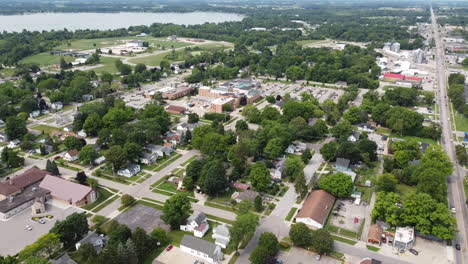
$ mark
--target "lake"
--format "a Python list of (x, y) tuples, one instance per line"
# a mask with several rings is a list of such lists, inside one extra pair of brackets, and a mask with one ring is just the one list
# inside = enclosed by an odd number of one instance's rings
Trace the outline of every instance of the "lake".
[(31, 31), (54, 30), (60, 30), (66, 28), (69, 30), (86, 29), (98, 29), (102, 30), (124, 28), (131, 26), (144, 25), (150, 25), (153, 23), (171, 23), (181, 25), (193, 25), (207, 23), (217, 23), (231, 21), (241, 21), (244, 17), (243, 15), (231, 13), (205, 12), (175, 13), (159, 13), (127, 12), (122, 12), (118, 13), (36, 13), (20, 15), (0, 15), (0, 31), (18, 32), (24, 29)]

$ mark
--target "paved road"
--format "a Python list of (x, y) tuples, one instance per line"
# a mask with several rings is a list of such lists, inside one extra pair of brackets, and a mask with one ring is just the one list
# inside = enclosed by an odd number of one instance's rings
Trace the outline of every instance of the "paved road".
[(384, 264), (409, 264), (409, 262), (403, 261), (393, 257), (385, 256), (381, 254), (374, 252), (364, 248), (361, 248), (344, 243), (336, 241), (335, 240), (334, 246), (335, 250), (342, 253), (362, 258), (372, 258), (380, 261)]
[(463, 187), (464, 170), (457, 164), (456, 159), (452, 136), (452, 130), (449, 117), (450, 115), (448, 104), (447, 91), (447, 85), (446, 70), (443, 44), (438, 30), (438, 26), (435, 15), (431, 6), (431, 14), (433, 31), (436, 44), (437, 76), (438, 90), (436, 91), (438, 94), (438, 101), (440, 108), (440, 119), (442, 130), (442, 144), (443, 148), (454, 163), (454, 172), (450, 177), (448, 187), (449, 199), (449, 203), (456, 208), (457, 212), (456, 216), (459, 232), (457, 236), (462, 249), (462, 251), (455, 251), (455, 263), (467, 263), (468, 259), (467, 250), (468, 246), (467, 239), (468, 235), (467, 234), (468, 227), (466, 222), (467, 210), (465, 204), (465, 197)]

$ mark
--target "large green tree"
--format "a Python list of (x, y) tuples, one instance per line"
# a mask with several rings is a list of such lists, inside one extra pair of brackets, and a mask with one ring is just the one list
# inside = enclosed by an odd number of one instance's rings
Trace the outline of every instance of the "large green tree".
[(57, 221), (54, 226), (50, 231), (50, 232), (58, 234), (62, 243), (63, 243), (65, 247), (69, 247), (73, 245), (81, 239), (89, 230), (86, 214), (84, 213), (74, 213), (68, 216), (67, 216), (65, 220), (61, 221)]
[(324, 190), (328, 192), (337, 197), (348, 197), (351, 195), (353, 188), (353, 183), (350, 175), (339, 172), (338, 173), (332, 174), (325, 176), (321, 177), (319, 181), (319, 188)]
[(161, 218), (165, 223), (170, 225), (172, 229), (178, 229), (180, 225), (185, 221), (190, 214), (191, 206), (190, 201), (185, 194), (175, 194), (168, 199), (165, 203), (163, 209), (164, 214)]
[(261, 192), (266, 192), (270, 186), (271, 184), (271, 176), (269, 171), (264, 162), (257, 162), (251, 167), (250, 176), (250, 180), (254, 189)]

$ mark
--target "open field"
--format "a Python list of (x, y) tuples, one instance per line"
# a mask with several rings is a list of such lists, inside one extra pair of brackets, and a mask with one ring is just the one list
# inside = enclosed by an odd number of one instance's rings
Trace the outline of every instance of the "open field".
[(115, 61), (119, 60), (117, 59), (119, 58), (109, 57), (101, 57), (100, 60), (100, 64), (104, 65), (103, 66), (96, 68), (92, 69), (97, 73), (95, 74), (100, 74), (104, 72), (108, 72), (112, 74), (114, 74), (118, 72), (117, 68), (115, 66)]
[(30, 56), (29, 56), (21, 60), (20, 63), (33, 63), (38, 64), (42, 66), (46, 65), (59, 64), (61, 58), (64, 58), (66, 62), (71, 62), (75, 61), (76, 58), (69, 56), (62, 56), (52, 55), (48, 53), (50, 52), (45, 52)]
[(105, 47), (108, 47), (121, 44), (123, 40), (137, 40), (135, 39), (146, 41), (150, 44), (150, 46), (169, 48), (173, 47), (176, 48), (189, 46), (193, 44), (182, 42), (170, 41), (165, 38), (155, 38), (150, 36), (144, 37), (132, 37), (128, 36), (126, 37), (103, 38), (91, 39), (83, 39), (75, 40), (56, 47), (56, 49), (75, 49), (86, 50)]

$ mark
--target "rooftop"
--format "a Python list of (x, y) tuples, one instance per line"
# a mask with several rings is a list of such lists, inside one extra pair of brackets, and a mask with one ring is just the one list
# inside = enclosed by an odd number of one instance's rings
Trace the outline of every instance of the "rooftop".
[(41, 170), (36, 167), (32, 167), (21, 174), (13, 177), (8, 180), (4, 181), (0, 183), (0, 194), (7, 196), (11, 194), (15, 193), (29, 186), (42, 180), (48, 173), (47, 171)]
[(408, 243), (414, 240), (414, 228), (410, 227), (398, 227), (396, 228), (395, 237), (395, 241), (398, 241), (404, 243)]
[(72, 182), (56, 176), (47, 175), (44, 179), (40, 184), (39, 187), (50, 191), (52, 196), (60, 199), (66, 201), (70, 201), (73, 203), (80, 201), (90, 193), (92, 189), (88, 186), (87, 186)]
[(47, 193), (48, 195), (49, 191), (38, 187), (38, 184), (35, 184), (28, 187), (20, 194), (0, 201), (0, 212), (2, 213), (6, 213), (16, 208), (21, 205), (37, 198), (44, 197)]
[(181, 241), (180, 245), (194, 250), (200, 252), (207, 254), (209, 258), (216, 258), (216, 250), (218, 246), (215, 245), (215, 244), (205, 240), (197, 238), (193, 236), (188, 235), (184, 235), (184, 236)]
[(317, 190), (312, 192), (304, 203), (300, 211), (295, 218), (309, 218), (323, 225), (327, 219), (328, 215), (332, 208), (335, 201), (335, 197), (329, 193), (323, 190)]

